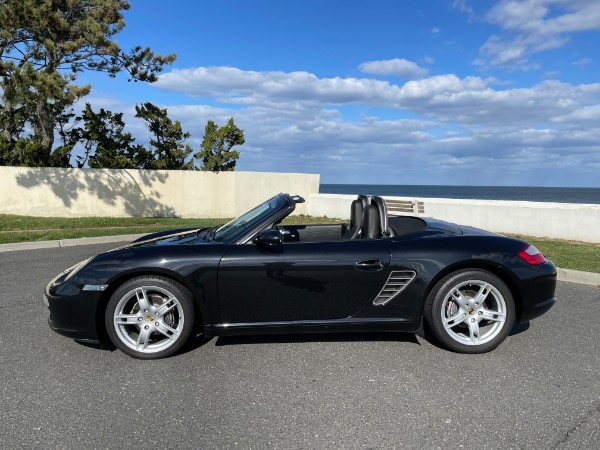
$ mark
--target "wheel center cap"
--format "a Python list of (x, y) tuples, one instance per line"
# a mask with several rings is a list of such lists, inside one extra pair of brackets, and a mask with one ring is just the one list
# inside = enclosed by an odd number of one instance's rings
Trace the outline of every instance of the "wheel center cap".
[(470, 309), (469, 307), (469, 313), (470, 315), (474, 315), (475, 313), (475, 309), (471, 307)]
[(149, 314), (146, 318), (147, 323), (148, 322), (152, 322), (154, 319), (154, 317), (150, 315)]

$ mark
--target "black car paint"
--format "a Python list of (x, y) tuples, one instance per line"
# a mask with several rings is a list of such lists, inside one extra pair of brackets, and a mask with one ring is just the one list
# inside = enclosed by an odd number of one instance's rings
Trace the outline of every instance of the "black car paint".
[[(382, 241), (361, 241), (340, 240), (332, 242), (284, 243), (271, 248), (265, 248), (259, 245), (246, 245), (234, 246), (222, 257), (218, 276), (221, 323), (238, 323), (316, 320), (332, 320), (352, 317), (368, 302), (374, 298), (383, 283), (390, 264), (390, 254), (388, 246)], [(381, 270), (358, 271), (356, 264), (364, 261), (379, 261), (382, 266)]]
[[(50, 324), (55, 331), (78, 340), (98, 341), (103, 339), (103, 310), (112, 292), (126, 280), (142, 274), (164, 275), (180, 282), (193, 293), (207, 336), (239, 334), (324, 331), (416, 331), (421, 324), (424, 303), (431, 288), (447, 274), (462, 268), (482, 268), (494, 273), (505, 281), (515, 296), (518, 321), (530, 320), (552, 307), (556, 272), (551, 262), (532, 267), (516, 255), (526, 244), (522, 241), (467, 227), (461, 229), (454, 224), (428, 219), (421, 230), (400, 236), (371, 240), (342, 240), (322, 242), (285, 241), (273, 246), (264, 246), (249, 239), (261, 230), (258, 226), (232, 244), (206, 242), (200, 229), (186, 229), (174, 234), (156, 233), (123, 247), (96, 256), (67, 282), (56, 286), (49, 285), (46, 291), (51, 313)], [(400, 295), (385, 306), (374, 305), (373, 301), (391, 270), (413, 270), (418, 275)], [(288, 209), (269, 218), (262, 228), (274, 227), (294, 207), (291, 203)], [(363, 272), (354, 266), (361, 261), (379, 262), (382, 269)], [(288, 230), (293, 240), (293, 232), (310, 233), (312, 225), (302, 228), (290, 226)], [(108, 285), (103, 292), (81, 290), (86, 285)], [(315, 225), (330, 233), (337, 227)], [(337, 225), (340, 235), (343, 226)]]

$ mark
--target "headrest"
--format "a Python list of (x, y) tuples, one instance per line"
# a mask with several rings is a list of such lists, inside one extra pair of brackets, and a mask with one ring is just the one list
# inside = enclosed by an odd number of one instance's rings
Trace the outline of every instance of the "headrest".
[(362, 203), (363, 208), (370, 204), (371, 204), (371, 200), (370, 196), (364, 195), (360, 194), (362, 195), (358, 195), (358, 198)]
[(350, 222), (350, 227), (360, 227), (362, 222), (363, 206), (361, 200), (358, 199), (353, 201), (351, 205)]
[(379, 215), (376, 205), (367, 205), (363, 211), (362, 225), (363, 231), (363, 238), (371, 239), (375, 239), (381, 237), (381, 229)]
[(388, 226), (388, 219), (387, 208), (385, 202), (382, 198), (374, 195), (371, 199), (371, 202), (376, 205), (379, 215), (381, 228), (383, 236), (390, 236), (390, 232)]

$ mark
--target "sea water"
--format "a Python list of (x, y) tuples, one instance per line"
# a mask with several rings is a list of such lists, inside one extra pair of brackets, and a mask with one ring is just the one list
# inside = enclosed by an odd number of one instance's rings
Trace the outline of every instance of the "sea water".
[(359, 194), (423, 198), (444, 198), (467, 199), (502, 200), (568, 203), (591, 204), (600, 204), (600, 188), (550, 187), (536, 187), (482, 186), (423, 185), (372, 185), (350, 184), (320, 184), (320, 193), (343, 194)]

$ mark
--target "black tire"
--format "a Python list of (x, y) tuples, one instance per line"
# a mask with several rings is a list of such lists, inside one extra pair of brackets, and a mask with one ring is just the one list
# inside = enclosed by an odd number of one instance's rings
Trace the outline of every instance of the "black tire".
[(105, 323), (108, 335), (115, 346), (128, 355), (140, 359), (157, 359), (167, 357), (178, 351), (188, 340), (194, 328), (194, 305), (192, 295), (182, 284), (168, 278), (159, 276), (139, 276), (124, 283), (111, 296), (105, 312)]
[(478, 269), (467, 269), (452, 273), (440, 280), (430, 292), (424, 308), (424, 319), (435, 339), (446, 348), (461, 353), (485, 353), (494, 349), (503, 342), (512, 328), (515, 318), (515, 304), (510, 290), (502, 280), (492, 273)]

